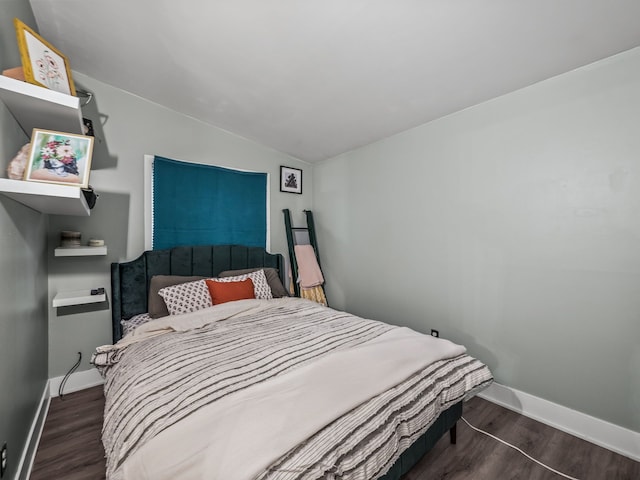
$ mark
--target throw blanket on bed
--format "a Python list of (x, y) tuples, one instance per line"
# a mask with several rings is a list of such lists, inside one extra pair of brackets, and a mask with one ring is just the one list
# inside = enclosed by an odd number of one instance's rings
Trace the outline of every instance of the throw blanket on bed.
[[(106, 398), (103, 440), (107, 457), (107, 479), (211, 478), (228, 480), (257, 478), (263, 471), (266, 478), (282, 478), (283, 473), (298, 478), (304, 471), (315, 479), (337, 466), (341, 449), (352, 448), (354, 461), (368, 468), (388, 468), (401, 445), (388, 445), (389, 431), (401, 424), (410, 438), (427, 427), (416, 419), (430, 410), (440, 412), (442, 405), (462, 399), (467, 392), (492, 379), (485, 366), (463, 354), (463, 347), (401, 328), (335, 311), (304, 300), (284, 299), (277, 301), (244, 301), (145, 324), (136, 335), (125, 337), (120, 345), (102, 348), (93, 360), (106, 376)], [(452, 399), (441, 399), (444, 387), (433, 388), (433, 371), (424, 368), (436, 365), (444, 359), (462, 359), (448, 367), (453, 371)], [(365, 428), (340, 428), (337, 447), (328, 443), (326, 430), (336, 418), (348, 418), (347, 424), (367, 420)], [(369, 402), (388, 391), (396, 392), (372, 410)], [(371, 434), (379, 430), (385, 434), (370, 447)], [(395, 403), (405, 407), (387, 411)], [(246, 449), (252, 453), (246, 457), (240, 454)], [(330, 380), (334, 388), (324, 388)]]

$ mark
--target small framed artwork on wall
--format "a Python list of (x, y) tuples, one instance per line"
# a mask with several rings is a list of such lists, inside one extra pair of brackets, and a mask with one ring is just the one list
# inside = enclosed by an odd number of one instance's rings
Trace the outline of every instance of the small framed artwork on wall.
[(30, 181), (75, 186), (84, 188), (88, 187), (94, 137), (39, 129), (34, 129), (31, 140), (31, 147), (25, 171), (24, 179)]
[(280, 191), (284, 192), (302, 194), (302, 171), (303, 170), (284, 166), (281, 166), (280, 173), (281, 178), (280, 181)]

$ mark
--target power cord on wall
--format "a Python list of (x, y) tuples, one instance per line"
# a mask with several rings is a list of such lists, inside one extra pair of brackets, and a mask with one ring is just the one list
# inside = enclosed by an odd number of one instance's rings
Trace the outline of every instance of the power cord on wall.
[(60, 400), (61, 398), (62, 400), (64, 396), (63, 394), (63, 390), (66, 383), (71, 374), (78, 368), (81, 362), (82, 358), (82, 353), (78, 352), (79, 357), (77, 361), (71, 368), (64, 377), (59, 386), (58, 392)]
[(489, 433), (472, 425), (462, 416), (462, 419), (469, 427), (478, 432), (488, 436), (509, 447), (517, 451), (529, 459), (543, 467), (554, 473), (570, 480), (580, 480), (576, 478), (565, 474), (554, 469), (534, 458), (529, 455), (519, 448)]

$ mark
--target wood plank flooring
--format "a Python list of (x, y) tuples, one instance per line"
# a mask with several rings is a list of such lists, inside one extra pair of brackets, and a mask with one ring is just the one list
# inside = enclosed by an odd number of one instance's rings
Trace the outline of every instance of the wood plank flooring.
[(62, 398), (52, 398), (35, 459), (30, 480), (99, 480), (105, 478), (105, 468), (104, 450), (100, 439), (103, 417), (104, 404), (103, 387), (99, 386), (66, 395)]
[[(475, 397), (465, 404), (463, 415), (472, 425), (516, 446), (538, 460), (567, 475), (582, 480), (640, 480), (640, 463), (571, 435), (479, 398)], [(445, 479), (450, 480), (472, 479), (477, 480), (513, 479), (542, 480), (555, 480), (565, 478), (543, 468), (514, 450), (485, 435), (473, 430), (463, 422), (458, 421), (457, 445), (450, 445), (447, 439), (441, 439), (406, 476), (403, 480)]]
[[(535, 458), (566, 474), (582, 480), (640, 480), (640, 463), (634, 461), (476, 397), (465, 405), (464, 417), (474, 425), (516, 445)], [(63, 400), (53, 397), (34, 464), (31, 480), (99, 480), (105, 478), (104, 452), (100, 440), (104, 400), (101, 386), (66, 395)], [(555, 480), (563, 478), (534, 463), (512, 449), (472, 429), (460, 420), (458, 424), (457, 445), (451, 445), (447, 434), (402, 480), (467, 480), (505, 480), (516, 479), (539, 480)]]

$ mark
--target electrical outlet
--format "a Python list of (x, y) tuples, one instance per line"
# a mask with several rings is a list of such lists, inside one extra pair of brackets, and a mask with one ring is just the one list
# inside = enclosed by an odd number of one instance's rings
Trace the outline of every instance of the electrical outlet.
[(0, 477), (1, 479), (4, 475), (6, 471), (7, 467), (7, 443), (5, 442), (2, 447), (0, 451)]
[(434, 329), (431, 329), (431, 336), (436, 337), (438, 338), (439, 336), (439, 331)]

